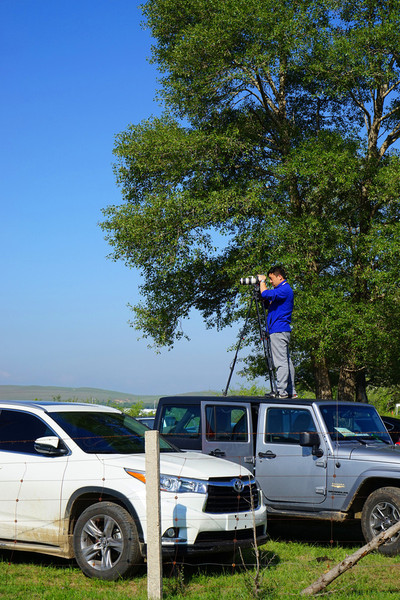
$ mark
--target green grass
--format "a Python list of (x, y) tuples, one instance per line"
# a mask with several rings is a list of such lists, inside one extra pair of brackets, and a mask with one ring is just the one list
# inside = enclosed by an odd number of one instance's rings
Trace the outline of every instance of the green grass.
[[(248, 550), (245, 554), (246, 568), (238, 555), (209, 556), (181, 564), (164, 563), (163, 599), (168, 600), (250, 600), (257, 597), (263, 600), (284, 600), (305, 598), (299, 592), (362, 545), (358, 530), (344, 525), (332, 527), (328, 524), (311, 523), (306, 525), (276, 523), (272, 526), (273, 538), (260, 549), (263, 565), (260, 580), (260, 593), (255, 596), (255, 585), (254, 554)], [(2, 551), (0, 555), (0, 599), (5, 600), (15, 600), (28, 598), (32, 600), (147, 600), (147, 581), (145, 568), (131, 579), (114, 582), (87, 579), (73, 562), (32, 554)], [(328, 587), (329, 597), (335, 600), (400, 600), (400, 557), (389, 558), (378, 554), (370, 554), (350, 571), (340, 577)]]

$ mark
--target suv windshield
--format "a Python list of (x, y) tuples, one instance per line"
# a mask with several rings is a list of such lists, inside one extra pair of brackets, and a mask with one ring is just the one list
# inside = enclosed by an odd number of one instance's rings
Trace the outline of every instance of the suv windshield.
[[(105, 412), (78, 412), (67, 411), (52, 413), (52, 417), (85, 453), (109, 453), (128, 454), (145, 452), (145, 433), (149, 429), (130, 416), (121, 413)], [(160, 452), (175, 452), (178, 450), (160, 437)]]
[(331, 437), (334, 441), (341, 440), (351, 440), (358, 439), (361, 441), (367, 439), (377, 439), (392, 444), (391, 439), (374, 407), (363, 405), (357, 405), (350, 407), (338, 404), (338, 405), (321, 406), (321, 412)]

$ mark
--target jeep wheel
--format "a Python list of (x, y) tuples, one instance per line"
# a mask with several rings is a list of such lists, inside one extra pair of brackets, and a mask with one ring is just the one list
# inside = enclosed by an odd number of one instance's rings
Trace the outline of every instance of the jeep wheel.
[(123, 508), (116, 504), (108, 502), (101, 502), (88, 507), (79, 517), (74, 528), (73, 541), (75, 557), (80, 569), (88, 576), (108, 580), (114, 580), (132, 573), (142, 561), (140, 551), (136, 526), (132, 516)]
[[(361, 522), (363, 534), (367, 542), (371, 541), (377, 535), (386, 530), (400, 520), (400, 489), (393, 487), (385, 487), (377, 490), (368, 497), (365, 503), (362, 513)], [(400, 533), (398, 533), (384, 544), (380, 546), (378, 551), (386, 555), (393, 556), (400, 553)]]

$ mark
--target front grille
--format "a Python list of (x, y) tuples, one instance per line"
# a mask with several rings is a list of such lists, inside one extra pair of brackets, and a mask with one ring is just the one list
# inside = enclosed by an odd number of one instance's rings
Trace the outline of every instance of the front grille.
[[(232, 513), (247, 512), (259, 507), (259, 494), (257, 485), (254, 479), (248, 480), (237, 478), (227, 478), (215, 480), (210, 479), (208, 486), (208, 496), (204, 511), (207, 513)], [(234, 487), (238, 482), (242, 484), (236, 485), (237, 488), (244, 487), (241, 490)]]

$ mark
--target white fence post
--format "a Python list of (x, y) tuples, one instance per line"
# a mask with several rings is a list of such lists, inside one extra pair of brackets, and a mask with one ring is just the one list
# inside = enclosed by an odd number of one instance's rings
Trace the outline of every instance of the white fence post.
[(162, 597), (162, 565), (161, 542), (161, 521), (160, 498), (160, 470), (159, 447), (159, 432), (155, 430), (145, 431), (146, 498), (147, 534), (147, 591), (149, 600), (160, 600)]

